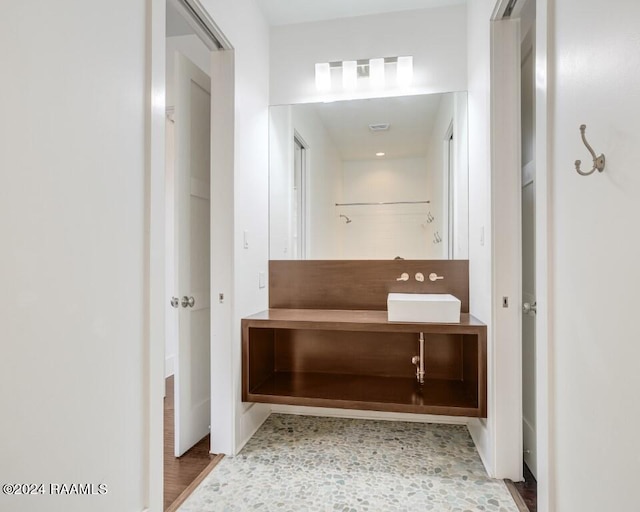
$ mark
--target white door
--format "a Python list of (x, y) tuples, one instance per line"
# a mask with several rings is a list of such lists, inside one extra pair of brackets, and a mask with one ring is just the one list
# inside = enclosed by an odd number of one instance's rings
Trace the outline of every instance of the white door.
[(534, 53), (532, 39), (526, 38), (522, 48), (521, 87), (522, 109), (521, 113), (522, 131), (522, 199), (521, 203), (522, 213), (522, 297), (523, 310), (522, 331), (522, 371), (523, 381), (522, 385), (523, 399), (523, 438), (524, 460), (534, 477), (537, 475), (536, 428), (536, 325), (535, 306), (536, 302), (535, 281), (535, 127)]
[(523, 171), (523, 177), (528, 177), (526, 182), (523, 178), (522, 197), (522, 223), (523, 243), (522, 252), (523, 258), (522, 301), (523, 305), (522, 338), (523, 407), (523, 438), (524, 460), (535, 478), (537, 474), (536, 452), (536, 327), (535, 306), (536, 302), (535, 287), (535, 182), (533, 178), (535, 168), (532, 161)]
[(210, 419), (210, 198), (210, 78), (182, 54), (176, 53), (175, 60), (176, 79), (175, 88), (175, 236), (178, 309), (178, 334), (177, 361), (175, 377), (175, 455), (180, 456), (209, 433)]

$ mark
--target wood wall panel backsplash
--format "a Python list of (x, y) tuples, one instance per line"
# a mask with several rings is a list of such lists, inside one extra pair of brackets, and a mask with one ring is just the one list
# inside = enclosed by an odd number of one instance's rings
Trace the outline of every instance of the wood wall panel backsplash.
[[(449, 293), (461, 300), (461, 313), (469, 313), (469, 265), (467, 260), (271, 260), (269, 264), (269, 308), (315, 309), (387, 310), (387, 293)], [(428, 277), (432, 272), (445, 278), (431, 283)], [(409, 274), (409, 281), (396, 281), (404, 271)], [(418, 282), (415, 278), (416, 273), (423, 273), (426, 281)]]

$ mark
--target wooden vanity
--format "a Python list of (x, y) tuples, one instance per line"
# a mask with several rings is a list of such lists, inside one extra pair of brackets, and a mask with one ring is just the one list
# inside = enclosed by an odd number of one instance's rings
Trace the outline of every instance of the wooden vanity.
[[(468, 313), (468, 261), (271, 261), (270, 266), (270, 309), (242, 319), (243, 367), (242, 392), (244, 401), (280, 404), (476, 417), (486, 417), (486, 326)], [(460, 324), (387, 322), (386, 297), (388, 292), (451, 293), (462, 300), (462, 312)], [(403, 272), (435, 272), (446, 278), (435, 283), (396, 282), (395, 278)], [(425, 382), (421, 386), (416, 379), (416, 368), (410, 359), (418, 353), (418, 336), (422, 331), (425, 339)], [(336, 286), (342, 290), (336, 295)]]

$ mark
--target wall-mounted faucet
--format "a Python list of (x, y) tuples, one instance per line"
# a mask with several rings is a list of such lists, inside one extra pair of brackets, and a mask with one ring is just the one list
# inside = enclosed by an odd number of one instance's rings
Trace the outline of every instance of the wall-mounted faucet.
[(405, 272), (406, 273), (402, 273), (401, 276), (396, 279), (396, 281), (408, 281), (409, 279), (409, 274)]

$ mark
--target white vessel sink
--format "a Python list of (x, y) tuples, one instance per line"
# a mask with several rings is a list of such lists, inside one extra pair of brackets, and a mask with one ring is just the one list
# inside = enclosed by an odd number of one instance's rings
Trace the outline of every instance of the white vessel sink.
[(389, 293), (387, 301), (388, 321), (393, 322), (416, 322), (439, 323), (459, 323), (460, 319), (461, 301), (454, 296), (449, 294), (428, 294), (406, 293)]

